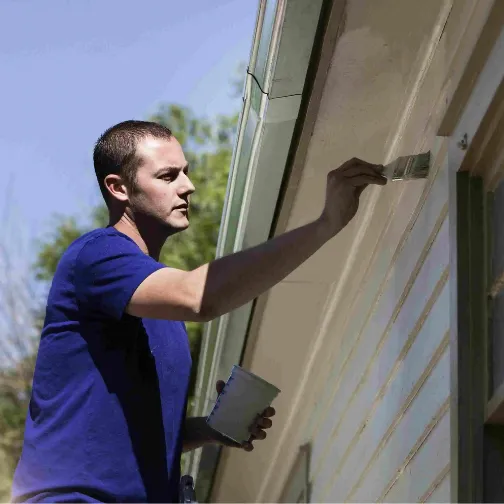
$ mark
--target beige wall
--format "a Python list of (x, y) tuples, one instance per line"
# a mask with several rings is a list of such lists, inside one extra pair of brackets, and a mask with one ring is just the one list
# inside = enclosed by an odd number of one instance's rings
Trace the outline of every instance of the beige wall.
[[(330, 354), (326, 382), (301, 436), (312, 442), (311, 472), (312, 501), (319, 502), (417, 501), (448, 476), (450, 443), (449, 434), (449, 396), (450, 392), (448, 339), (449, 319), (449, 291), (448, 276), (449, 244), (447, 210), (448, 184), (446, 156), (443, 148), (426, 187), (422, 182), (411, 182), (407, 184), (387, 227), (383, 231), (365, 286), (346, 314), (344, 323), (338, 327), (330, 326), (329, 331), (341, 334), (338, 349)], [(422, 185), (424, 190), (419, 199), (418, 188), (412, 185)], [(449, 493), (439, 499), (449, 502)]]
[(448, 234), (446, 141), (436, 136), (461, 75), (477, 25), (491, 2), (484, 0), (379, 0), (348, 0), (344, 32), (335, 50), (299, 185), (289, 193), (295, 195), (288, 210), (287, 228), (296, 227), (317, 216), (322, 206), (326, 172), (353, 155), (382, 162), (403, 154), (432, 149), (435, 161), (428, 181), (390, 184), (387, 188), (366, 191), (357, 219), (335, 239), (267, 296), (260, 320), (255, 319), (244, 365), (283, 389), (275, 404), (278, 412), (274, 429), (252, 454), (226, 450), (219, 465), (212, 500), (223, 502), (278, 501), (300, 444), (311, 443), (311, 467), (312, 501), (418, 500), (449, 501), (449, 392), (447, 332), (448, 328)]

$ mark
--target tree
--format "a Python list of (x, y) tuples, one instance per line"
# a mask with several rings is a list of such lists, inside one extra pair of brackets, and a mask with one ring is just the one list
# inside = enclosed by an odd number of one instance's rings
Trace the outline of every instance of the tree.
[(41, 312), (32, 280), (26, 273), (15, 268), (5, 246), (0, 243), (0, 408), (0, 502), (8, 502), (10, 495), (11, 478), (21, 451), (25, 419), (30, 395), (37, 339), (41, 326)]

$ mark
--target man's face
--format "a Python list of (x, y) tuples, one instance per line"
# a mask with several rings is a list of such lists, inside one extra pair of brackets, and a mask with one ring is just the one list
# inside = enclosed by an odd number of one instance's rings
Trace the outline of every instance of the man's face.
[(169, 140), (147, 137), (137, 145), (137, 155), (142, 161), (136, 172), (136, 187), (129, 199), (132, 210), (163, 224), (173, 232), (184, 230), (189, 226), (189, 210), (190, 196), (195, 189), (188, 176), (188, 165), (181, 147), (177, 140), (173, 136)]

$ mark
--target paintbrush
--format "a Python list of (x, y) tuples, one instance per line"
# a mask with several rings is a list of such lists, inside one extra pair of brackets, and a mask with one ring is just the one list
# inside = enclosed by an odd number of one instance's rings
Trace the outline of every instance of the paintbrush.
[(430, 151), (415, 155), (403, 156), (388, 164), (384, 168), (383, 173), (388, 179), (393, 181), (423, 179), (428, 176), (430, 165)]

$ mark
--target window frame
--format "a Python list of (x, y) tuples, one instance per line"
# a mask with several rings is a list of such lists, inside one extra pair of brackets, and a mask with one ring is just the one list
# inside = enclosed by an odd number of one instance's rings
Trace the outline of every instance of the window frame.
[(296, 457), (290, 471), (287, 481), (285, 485), (279, 502), (286, 503), (310, 503), (310, 485), (309, 481), (310, 461), (311, 448), (309, 444), (303, 444), (299, 449)]
[(490, 253), (492, 241), (491, 216), (493, 198), (492, 193), (504, 171), (504, 142), (500, 140), (504, 125), (504, 19), (502, 4), (496, 4), (496, 9), (482, 32), (481, 40), (492, 32), (493, 39), (485, 41), (487, 53), (476, 47), (474, 51), (484, 63), (477, 74), (466, 72), (465, 92), (468, 100), (456, 107), (461, 111), (456, 125), (449, 135), (448, 163), (449, 167), (450, 235), (451, 329), (450, 345), (451, 355), (451, 502), (466, 502), (504, 501), (504, 483), (501, 476), (504, 471), (504, 423), (495, 425), (496, 411), (504, 416), (504, 384), (492, 394), (489, 319), (491, 313), (488, 294), (492, 281)]

